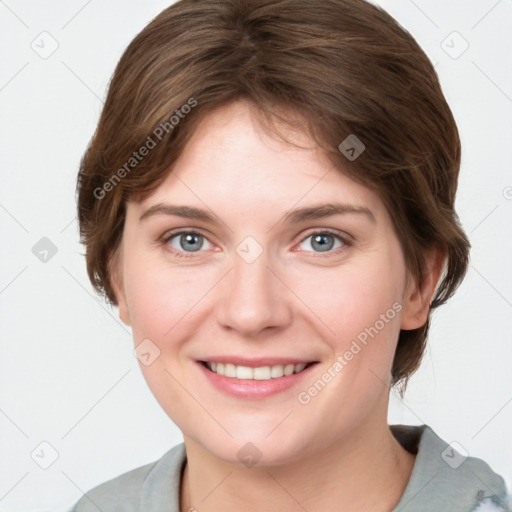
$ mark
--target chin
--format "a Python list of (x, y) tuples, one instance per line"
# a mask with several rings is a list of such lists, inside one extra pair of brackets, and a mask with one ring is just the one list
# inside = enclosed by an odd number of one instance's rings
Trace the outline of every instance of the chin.
[(203, 448), (219, 459), (228, 464), (250, 467), (279, 466), (286, 465), (297, 461), (302, 456), (306, 456), (305, 447), (309, 447), (313, 444), (303, 439), (299, 439), (284, 430), (281, 434), (273, 433), (268, 436), (268, 429), (263, 432), (252, 431), (242, 436), (233, 431), (234, 438), (228, 440), (224, 437), (221, 443), (211, 438), (199, 442)]

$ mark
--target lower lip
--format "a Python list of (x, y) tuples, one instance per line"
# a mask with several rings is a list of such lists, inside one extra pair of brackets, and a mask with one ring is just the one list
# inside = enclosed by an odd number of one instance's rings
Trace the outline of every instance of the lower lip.
[(298, 373), (287, 376), (266, 380), (240, 379), (223, 376), (211, 371), (201, 363), (197, 362), (201, 371), (213, 386), (222, 391), (230, 395), (243, 398), (255, 398), (253, 399), (263, 398), (285, 391), (297, 385), (318, 364), (315, 363)]

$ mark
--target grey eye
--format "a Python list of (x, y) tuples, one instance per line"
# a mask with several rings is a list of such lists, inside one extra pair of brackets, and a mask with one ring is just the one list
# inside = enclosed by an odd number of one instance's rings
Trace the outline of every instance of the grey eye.
[[(202, 235), (198, 233), (186, 232), (181, 232), (183, 233), (178, 233), (170, 237), (169, 243), (175, 250), (179, 251), (192, 252), (196, 252), (203, 248), (204, 244), (209, 244), (208, 240)], [(177, 240), (178, 245), (174, 244)]]
[[(334, 249), (341, 247), (344, 243), (338, 236), (327, 232), (321, 232), (317, 233), (314, 233), (305, 238), (300, 245), (308, 243), (308, 240), (311, 239), (310, 246), (317, 252), (328, 252)], [(336, 240), (338, 241), (339, 245), (335, 247)], [(310, 250), (305, 248), (301, 247), (301, 250)]]

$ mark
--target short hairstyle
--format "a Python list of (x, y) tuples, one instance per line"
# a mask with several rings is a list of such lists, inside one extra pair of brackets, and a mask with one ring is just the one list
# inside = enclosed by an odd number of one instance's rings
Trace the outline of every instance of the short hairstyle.
[[(201, 119), (214, 110), (236, 100), (249, 100), (268, 132), (280, 137), (275, 121), (306, 132), (326, 153), (337, 170), (377, 193), (390, 213), (405, 259), (408, 273), (423, 284), (427, 251), (439, 247), (444, 255), (444, 270), (430, 306), (431, 310), (445, 302), (455, 292), (467, 270), (470, 245), (454, 209), (461, 153), (458, 131), (433, 66), (413, 37), (385, 11), (363, 0), (180, 0), (160, 13), (131, 41), (115, 69), (96, 131), (82, 159), (77, 184), (78, 217), (81, 240), (86, 249), (87, 271), (93, 286), (113, 305), (117, 304), (111, 280), (111, 263), (122, 237), (127, 201), (142, 199), (164, 181)], [(431, 311), (424, 325), (416, 330), (401, 330), (392, 366), (391, 385), (401, 384), (402, 397), (410, 376), (418, 369), (425, 350)], [(349, 158), (338, 147), (352, 134), (366, 146), (358, 158)]]

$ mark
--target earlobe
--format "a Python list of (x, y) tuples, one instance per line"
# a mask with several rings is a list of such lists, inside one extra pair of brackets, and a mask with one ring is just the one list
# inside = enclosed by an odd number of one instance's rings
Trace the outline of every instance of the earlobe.
[(116, 299), (119, 312), (119, 316), (122, 322), (129, 326), (131, 325), (129, 310), (127, 305), (126, 296), (124, 288), (124, 284), (121, 271), (122, 261), (121, 248), (112, 257), (109, 265), (111, 282)]
[(421, 287), (419, 287), (416, 279), (411, 277), (409, 285), (406, 290), (403, 303), (404, 305), (401, 324), (401, 329), (406, 330), (410, 330), (420, 328), (426, 323), (428, 316), (432, 299), (441, 275), (445, 259), (445, 253), (439, 248), (431, 250), (427, 258), (424, 279)]

